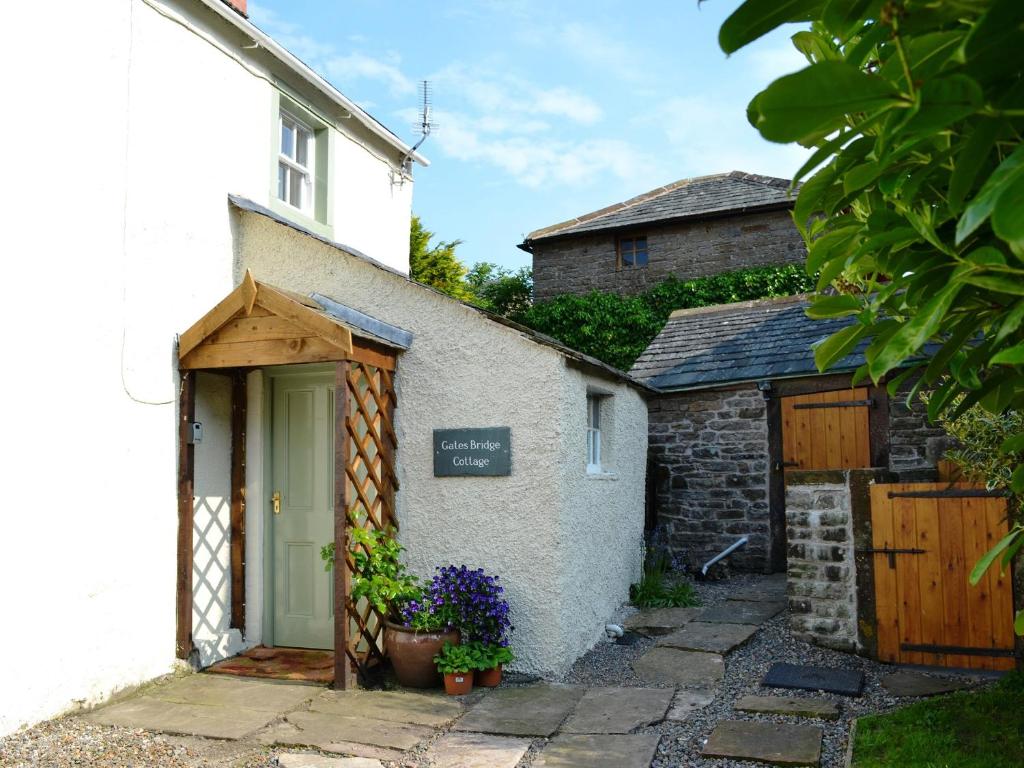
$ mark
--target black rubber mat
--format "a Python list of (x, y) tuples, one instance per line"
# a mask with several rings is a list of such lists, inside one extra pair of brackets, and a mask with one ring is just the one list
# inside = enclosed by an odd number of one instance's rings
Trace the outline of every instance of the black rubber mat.
[(850, 696), (861, 696), (864, 681), (864, 676), (862, 672), (854, 670), (797, 665), (785, 663), (777, 663), (772, 666), (762, 682), (764, 686), (770, 687), (830, 692)]

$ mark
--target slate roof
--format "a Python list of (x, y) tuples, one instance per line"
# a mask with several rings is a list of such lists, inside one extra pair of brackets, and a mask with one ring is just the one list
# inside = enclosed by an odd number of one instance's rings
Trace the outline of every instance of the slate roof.
[[(675, 311), (663, 329), (634, 364), (630, 374), (651, 386), (668, 391), (719, 386), (734, 383), (819, 374), (814, 362), (811, 345), (852, 322), (851, 318), (831, 320), (812, 320), (806, 316), (807, 295)], [(862, 364), (865, 343), (830, 369), (830, 373), (854, 370)]]
[(519, 247), (528, 251), (532, 242), (611, 229), (627, 229), (635, 226), (758, 211), (791, 208), (795, 198), (789, 194), (789, 180), (737, 171), (731, 172), (681, 180), (631, 199), (530, 233)]

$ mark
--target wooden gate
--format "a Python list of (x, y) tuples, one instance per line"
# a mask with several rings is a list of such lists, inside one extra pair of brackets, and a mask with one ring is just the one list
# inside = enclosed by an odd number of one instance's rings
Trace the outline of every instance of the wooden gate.
[(866, 468), (871, 466), (869, 435), (869, 408), (871, 404), (866, 387), (861, 387), (785, 397), (781, 398), (781, 415), (783, 442), (783, 467), (787, 469), (812, 470)]
[(1005, 670), (1015, 667), (1011, 574), (1000, 574), (998, 566), (991, 568), (975, 588), (967, 580), (974, 565), (1007, 531), (1007, 501), (965, 483), (874, 484), (871, 488), (872, 542), (879, 658), (883, 661), (964, 668)]
[[(394, 456), (397, 440), (393, 427), (393, 410), (396, 404), (392, 370), (359, 362), (338, 363), (336, 387), (337, 397), (348, 402), (337, 404), (337, 412), (347, 416), (337, 421), (336, 439), (344, 440), (342, 455), (344, 466), (342, 497), (346, 516), (346, 530), (357, 527), (367, 530), (387, 530), (398, 527), (393, 501), (398, 484), (394, 468)], [(355, 560), (346, 542), (344, 571), (338, 585), (342, 591), (348, 619), (345, 635), (335, 647), (344, 646), (346, 656), (356, 669), (364, 670), (384, 658), (383, 641), (384, 617), (365, 600), (355, 601), (351, 598), (350, 581), (355, 569)], [(393, 366), (393, 359), (386, 362)]]

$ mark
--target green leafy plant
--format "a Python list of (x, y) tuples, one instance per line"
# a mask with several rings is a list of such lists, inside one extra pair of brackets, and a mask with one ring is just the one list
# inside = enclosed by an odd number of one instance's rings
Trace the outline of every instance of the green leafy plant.
[(641, 581), (630, 586), (630, 598), (633, 605), (642, 608), (684, 607), (698, 605), (699, 601), (691, 584), (673, 571), (681, 571), (682, 565), (672, 554), (669, 548), (667, 531), (664, 526), (657, 526), (646, 535), (644, 557), (644, 569)]
[(480, 666), (482, 662), (479, 648), (473, 644), (458, 645), (447, 642), (433, 659), (440, 673), (445, 674), (467, 673), (474, 670), (484, 668)]
[[(814, 150), (793, 181), (802, 181), (793, 216), (809, 247), (807, 271), (818, 273), (818, 295), (808, 312), (812, 317), (851, 317), (851, 324), (822, 341), (814, 350), (818, 367), (824, 371), (864, 341), (866, 362), (854, 380), (889, 378), (890, 393), (914, 376), (911, 399), (922, 389), (935, 388), (927, 409), (933, 420), (946, 413), (952, 421), (976, 405), (993, 414), (1024, 410), (1024, 65), (1024, 4), (1018, 0), (747, 0), (721, 25), (719, 43), (730, 54), (786, 22), (811, 22), (791, 38), (810, 66), (775, 81), (750, 101), (748, 118), (766, 140), (797, 143)], [(1014, 494), (1024, 493), (1024, 434), (1010, 437), (998, 448), (1010, 461), (1008, 485)], [(1016, 526), (978, 565), (982, 570), (1020, 546), (1020, 526)], [(1024, 617), (1018, 615), (1017, 629), (1024, 632)]]
[[(368, 530), (355, 525), (350, 532), (351, 550), (355, 567), (352, 574), (351, 595), (355, 601), (365, 599), (391, 621), (402, 623), (401, 609), (411, 601), (423, 599), (423, 588), (416, 577), (408, 572), (399, 557), (404, 549), (398, 542), (393, 528), (382, 530)], [(321, 548), (321, 557), (325, 562), (325, 570), (330, 570), (335, 560), (335, 550), (333, 542)]]
[(673, 276), (641, 294), (627, 296), (605, 292), (594, 292), (584, 295), (565, 294), (543, 302), (537, 302), (515, 319), (532, 328), (555, 338), (568, 346), (595, 357), (619, 369), (628, 370), (663, 327), (673, 310), (797, 294), (813, 289), (815, 281), (797, 265), (745, 269), (692, 280), (681, 280)]
[(509, 646), (498, 643), (486, 643), (479, 641), (471, 641), (468, 645), (472, 648), (479, 665), (474, 668), (482, 671), (493, 669), (499, 666), (511, 663), (515, 658), (513, 651)]
[(496, 264), (487, 262), (478, 262), (470, 268), (465, 278), (465, 282), (471, 295), (469, 302), (492, 313), (504, 316), (520, 323), (524, 315), (531, 305), (533, 288), (532, 269), (526, 266), (514, 271)]

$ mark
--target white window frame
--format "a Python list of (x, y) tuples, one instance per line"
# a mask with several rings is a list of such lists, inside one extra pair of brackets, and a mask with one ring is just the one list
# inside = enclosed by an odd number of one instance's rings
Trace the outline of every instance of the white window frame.
[(593, 394), (588, 394), (586, 399), (587, 413), (586, 448), (586, 470), (588, 474), (602, 474), (601, 459), (601, 397)]
[[(285, 184), (284, 197), (281, 197), (280, 181), (278, 176), (278, 199), (283, 203), (309, 216), (313, 216), (314, 206), (314, 178), (316, 139), (314, 129), (287, 110), (279, 110), (278, 130), (278, 175), (283, 164), (290, 172), (302, 175), (303, 182), (300, 187), (301, 199), (298, 206), (288, 199), (290, 184)], [(284, 153), (282, 148), (284, 126), (286, 119), (296, 127), (293, 151), (297, 157), (292, 157)], [(303, 131), (305, 135), (307, 164), (303, 165), (297, 161), (299, 142)]]

